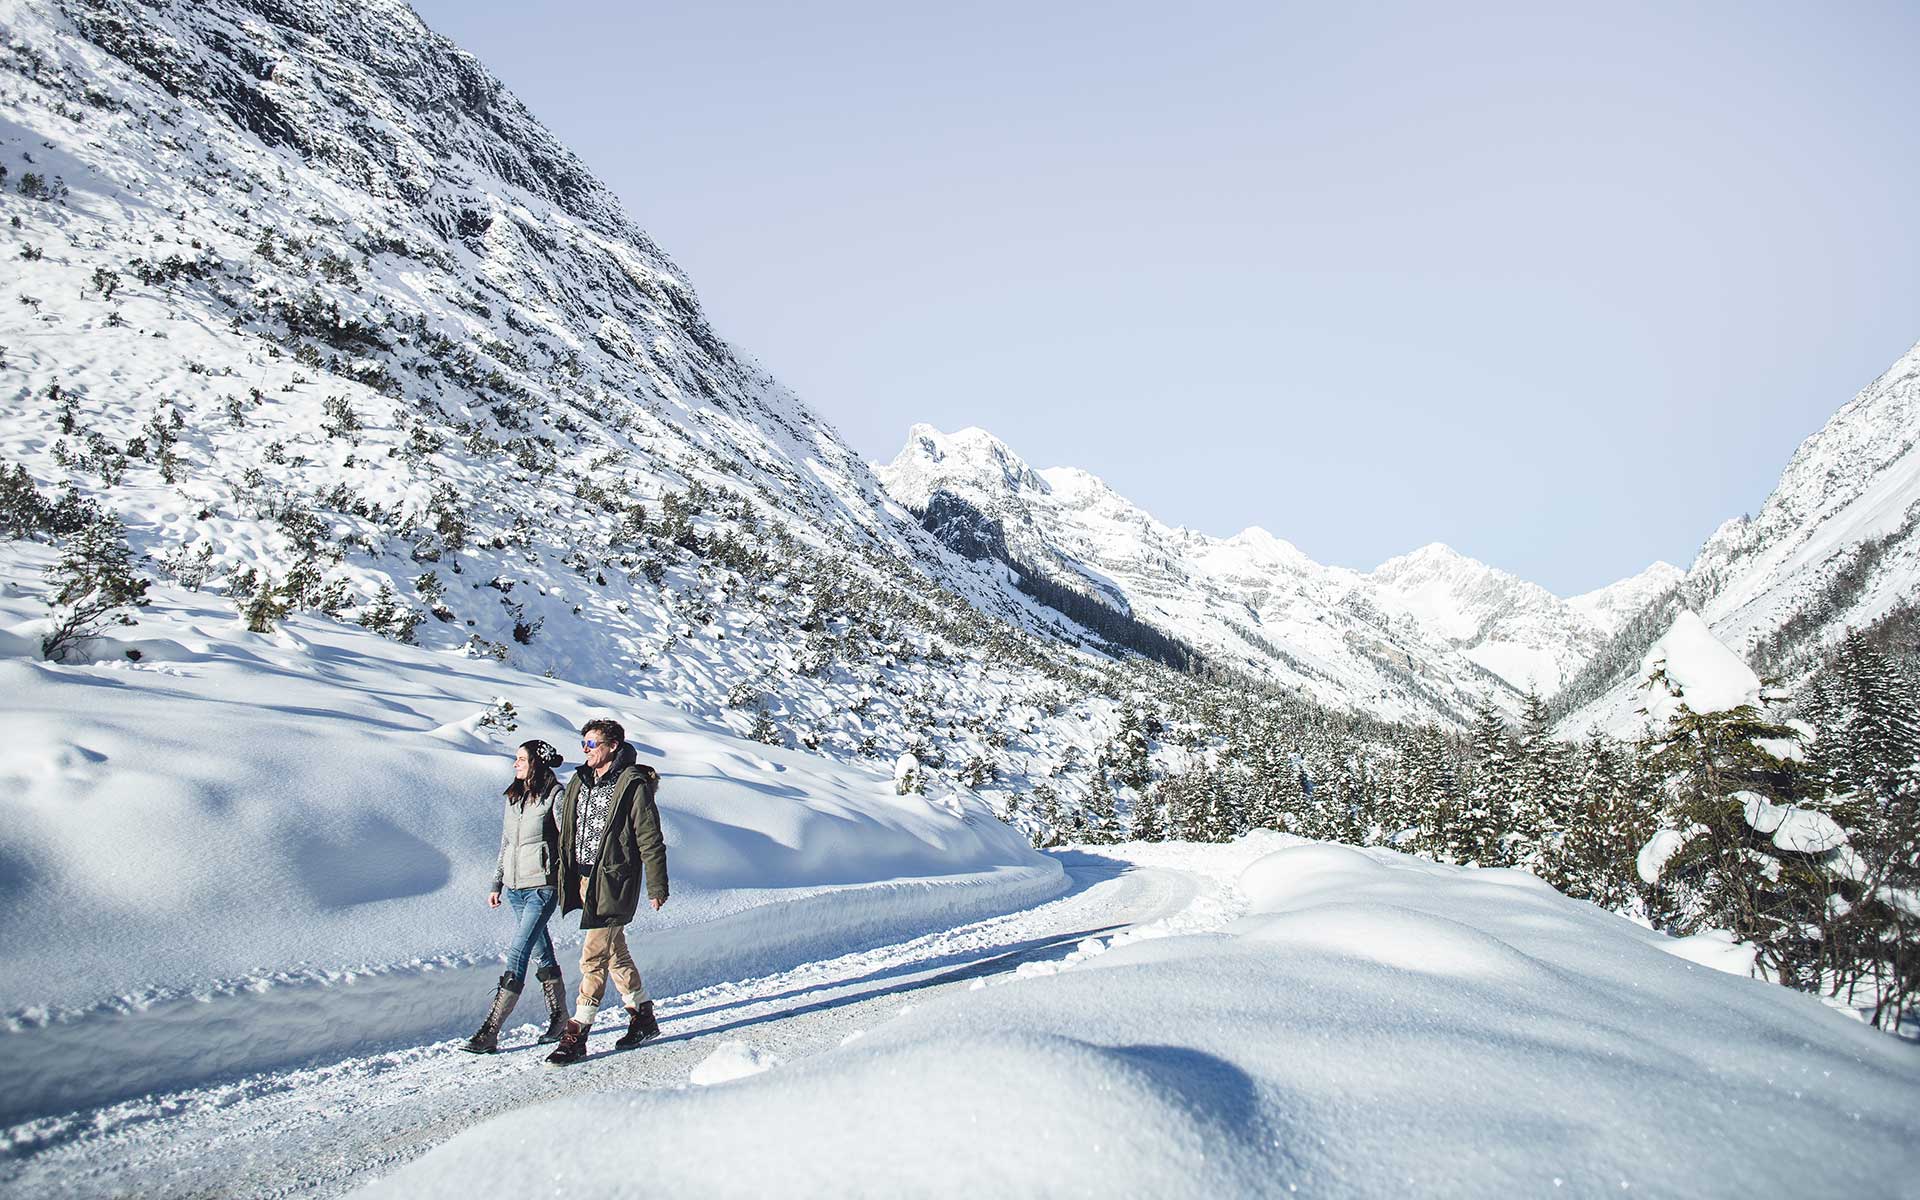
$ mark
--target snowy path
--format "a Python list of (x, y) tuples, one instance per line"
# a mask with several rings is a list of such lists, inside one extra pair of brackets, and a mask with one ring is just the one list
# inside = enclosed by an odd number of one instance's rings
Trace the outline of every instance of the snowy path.
[[(1062, 856), (1074, 884), (1064, 896), (1036, 907), (749, 981), (720, 984), (661, 1000), (662, 1039), (632, 1052), (610, 1052), (622, 1025), (613, 1006), (593, 1033), (590, 1059), (567, 1070), (548, 1069), (532, 1040), (546, 1009), (537, 994), (526, 997), (499, 1056), (475, 1059), (447, 1041), (117, 1103), (0, 1129), (0, 1190), (16, 1195), (330, 1195), (367, 1181), (417, 1156), (476, 1122), (519, 1105), (593, 1089), (678, 1086), (724, 1040), (739, 1040), (789, 1061), (834, 1048), (851, 1034), (888, 1020), (921, 998), (1069, 956), (1081, 940), (1159, 921), (1190, 930), (1221, 924), (1237, 907), (1214, 872), (1133, 864), (1088, 854)], [(444, 989), (451, 980), (414, 976), (414, 985)], [(477, 1024), (486, 995), (468, 999)], [(647, 957), (641, 941), (635, 948), (644, 972)]]

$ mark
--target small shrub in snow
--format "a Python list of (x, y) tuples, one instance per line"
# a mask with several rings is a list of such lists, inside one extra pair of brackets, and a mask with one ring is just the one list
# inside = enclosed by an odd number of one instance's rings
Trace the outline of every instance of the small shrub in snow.
[(489, 657), (503, 662), (508, 660), (510, 653), (509, 648), (503, 643), (486, 640), (476, 634), (469, 636), (466, 646), (467, 653), (480, 657)]
[(9, 469), (0, 469), (0, 532), (10, 539), (27, 538), (50, 529), (53, 521), (54, 505), (41, 496), (23, 467), (16, 465)]
[(347, 398), (340, 395), (329, 395), (323, 402), (323, 412), (322, 429), (331, 437), (349, 439), (363, 427)]
[(998, 776), (997, 766), (991, 758), (983, 755), (973, 755), (963, 766), (961, 772), (961, 781), (970, 788), (978, 788), (986, 786), (994, 782)]
[(132, 625), (136, 622), (127, 609), (145, 606), (148, 583), (135, 574), (131, 549), (126, 544), (118, 517), (101, 513), (69, 536), (58, 562), (46, 570), (55, 589), (48, 601), (53, 610), (53, 626), (41, 641), (44, 657), (57, 661), (82, 642), (98, 635), (106, 624)]
[(920, 794), (924, 789), (924, 779), (921, 764), (917, 756), (908, 751), (897, 758), (894, 769), (894, 788), (897, 795)]
[(261, 572), (257, 577), (253, 592), (239, 608), (250, 633), (269, 633), (273, 631), (275, 622), (284, 617), (289, 610), (289, 606), (282, 598), (281, 589), (276, 586), (269, 575)]
[(211, 570), (213, 551), (210, 543), (202, 543), (197, 550), (189, 552), (185, 545), (176, 547), (160, 557), (159, 561), (168, 575), (178, 585), (190, 591), (198, 591), (204, 584)]
[(518, 729), (518, 714), (512, 703), (503, 697), (498, 697), (478, 719), (477, 726), (482, 729), (496, 729), (504, 733), (512, 733)]
[(774, 721), (770, 711), (762, 704), (757, 711), (754, 722), (749, 734), (754, 741), (771, 746), (784, 746), (785, 738)]
[(357, 623), (394, 640), (412, 645), (416, 628), (424, 618), (424, 614), (400, 602), (390, 584), (382, 582), (374, 598), (363, 610), (357, 619)]

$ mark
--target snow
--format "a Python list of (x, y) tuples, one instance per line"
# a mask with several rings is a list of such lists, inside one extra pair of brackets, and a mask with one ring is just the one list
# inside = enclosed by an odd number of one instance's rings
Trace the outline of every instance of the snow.
[(1707, 929), (1688, 936), (1672, 939), (1660, 948), (1685, 960), (1739, 977), (1753, 977), (1759, 948), (1755, 945), (1738, 941), (1730, 931)]
[(1572, 608), (1582, 613), (1597, 626), (1603, 635), (1610, 636), (1629, 620), (1643, 611), (1662, 594), (1685, 580), (1686, 572), (1664, 561), (1656, 561), (1636, 575), (1599, 589), (1570, 598), (1566, 603)]
[(1443, 867), (1380, 850), (1353, 850), (1272, 837), (1238, 879), (1246, 915), (1213, 932), (1119, 937), (1104, 952), (984, 990), (943, 994), (828, 1052), (717, 1089), (615, 1092), (539, 1106), (472, 1129), (369, 1190), (369, 1196), (457, 1196), (478, 1188), (580, 1192), (619, 1187), (643, 1160), (651, 1188), (702, 1195), (988, 1194), (1263, 1195), (1292, 1191), (1331, 1196), (1569, 1194), (1879, 1194), (1913, 1170), (1920, 1082), (1908, 1048), (1790, 991), (1698, 965), (1707, 954), (1555, 893), (1525, 873)]
[(783, 1060), (778, 1056), (739, 1040), (728, 1040), (720, 1043), (709, 1056), (701, 1061), (689, 1075), (689, 1083), (698, 1086), (711, 1086), (749, 1077), (783, 1065)]
[(1704, 826), (1695, 826), (1687, 831), (1665, 829), (1657, 830), (1639, 850), (1636, 860), (1636, 869), (1640, 878), (1649, 885), (1658, 883), (1666, 864), (1694, 836), (1707, 831)]
[(1806, 853), (1824, 853), (1841, 847), (1847, 840), (1845, 832), (1826, 814), (1797, 806), (1776, 804), (1757, 793), (1741, 791), (1730, 794), (1729, 799), (1740, 803), (1745, 822), (1757, 832), (1771, 834), (1774, 845), (1780, 849)]
[[(1760, 707), (1761, 682), (1745, 662), (1715, 636), (1701, 617), (1691, 610), (1682, 610), (1666, 634), (1653, 644), (1643, 659), (1640, 676), (1645, 694), (1644, 712), (1656, 727), (1663, 727), (1683, 706), (1699, 714), (1731, 711), (1742, 706)], [(1664, 687), (1650, 679), (1657, 670), (1664, 672)]]
[[(651, 988), (679, 991), (1034, 903), (1065, 888), (1064, 874), (969, 792), (898, 796), (882, 764), (847, 763), (742, 740), (669, 694), (624, 695), (394, 643), (355, 626), (295, 616), (272, 635), (245, 634), (224, 602), (161, 586), (155, 606), (113, 644), (143, 652), (76, 666), (0, 657), (0, 717), (14, 746), (0, 770), (10, 804), (0, 828), (0, 890), (16, 919), (0, 951), (0, 1116), (14, 1116), (347, 1050), (367, 1036), (317, 997), (345, 989), (376, 1012), (383, 1037), (423, 1037), (467, 1020), (463, 994), (406, 991), (405, 978), (497, 962), (509, 920), (486, 904), (513, 748), (532, 736), (569, 748), (585, 719), (615, 714), (643, 759), (657, 765), (673, 896), (635, 925), (636, 954)], [(195, 1007), (229, 993), (254, 993), (272, 1025), (195, 1023)], [(0, 588), (0, 626), (26, 647), (42, 619), (28, 589)], [(511, 699), (521, 727), (512, 733), (480, 725), (497, 696)], [(580, 936), (558, 920), (553, 931), (564, 948)]]

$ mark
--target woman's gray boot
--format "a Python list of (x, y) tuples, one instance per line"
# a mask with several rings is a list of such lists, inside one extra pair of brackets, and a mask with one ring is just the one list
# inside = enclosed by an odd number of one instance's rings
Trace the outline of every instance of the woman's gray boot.
[(522, 978), (509, 972), (501, 976), (490, 1010), (479, 1029), (461, 1048), (472, 1053), (494, 1053), (497, 1049), (499, 1031), (516, 1004), (522, 989)]
[(560, 966), (556, 963), (539, 969), (536, 974), (550, 1008), (550, 1020), (548, 1028), (539, 1035), (536, 1043), (543, 1044), (558, 1042), (563, 1035), (570, 1013), (566, 991)]

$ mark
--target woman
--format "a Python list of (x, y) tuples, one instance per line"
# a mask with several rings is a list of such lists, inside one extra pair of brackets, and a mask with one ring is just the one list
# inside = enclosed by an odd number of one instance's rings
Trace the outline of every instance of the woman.
[(504, 894), (518, 922), (493, 1002), (478, 1032), (461, 1048), (477, 1054), (496, 1051), (499, 1031), (518, 1000), (530, 957), (550, 1008), (550, 1025), (537, 1041), (544, 1043), (559, 1041), (569, 1016), (566, 990), (546, 925), (556, 906), (555, 870), (558, 864), (558, 828), (552, 806), (563, 790), (553, 771), (563, 761), (559, 752), (545, 741), (533, 740), (521, 744), (514, 759), (514, 781), (506, 790), (503, 831), (496, 873), (487, 904), (498, 909)]

